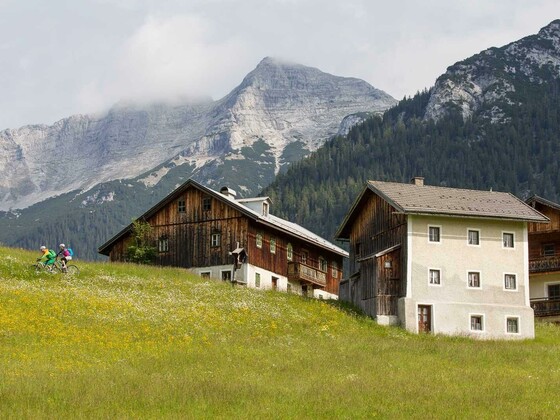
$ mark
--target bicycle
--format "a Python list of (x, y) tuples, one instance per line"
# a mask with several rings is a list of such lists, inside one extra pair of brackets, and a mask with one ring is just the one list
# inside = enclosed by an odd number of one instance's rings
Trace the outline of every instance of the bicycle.
[(54, 264), (56, 265), (58, 270), (60, 270), (60, 272), (64, 274), (75, 275), (79, 274), (79, 269), (76, 265), (72, 264), (67, 264), (64, 266), (61, 261), (57, 258)]
[(30, 267), (37, 273), (46, 272), (52, 274), (62, 273), (63, 274), (75, 275), (79, 274), (79, 269), (76, 265), (72, 264), (64, 266), (60, 260), (57, 258), (51, 265), (47, 265), (43, 262), (38, 262)]

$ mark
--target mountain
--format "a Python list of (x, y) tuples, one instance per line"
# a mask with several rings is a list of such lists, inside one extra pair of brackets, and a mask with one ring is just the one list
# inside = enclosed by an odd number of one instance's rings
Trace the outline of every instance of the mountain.
[(71, 242), (83, 257), (94, 258), (99, 245), (185, 180), (191, 177), (215, 189), (225, 185), (234, 187), (242, 197), (256, 194), (292, 163), (304, 157), (335, 135), (348, 132), (351, 126), (374, 114), (382, 112), (397, 102), (392, 97), (359, 79), (337, 77), (306, 66), (265, 57), (230, 94), (217, 101), (209, 100), (172, 105), (159, 103), (145, 106), (119, 103), (105, 115), (77, 115), (60, 121), (51, 126), (38, 125), (0, 132), (0, 211), (0, 242), (11, 245), (34, 248), (40, 243)]
[(279, 216), (288, 218), (330, 239), (367, 179), (407, 182), (414, 176), (424, 176), (427, 184), (444, 186), (506, 191), (523, 198), (536, 194), (556, 202), (560, 201), (560, 20), (555, 20), (535, 34), (499, 48), (491, 48), (451, 66), (436, 81), (432, 88), (405, 99), (379, 117), (375, 116), (352, 128), (347, 137), (339, 137), (328, 142), (308, 158), (295, 164), (263, 192), (276, 202), (275, 210)]

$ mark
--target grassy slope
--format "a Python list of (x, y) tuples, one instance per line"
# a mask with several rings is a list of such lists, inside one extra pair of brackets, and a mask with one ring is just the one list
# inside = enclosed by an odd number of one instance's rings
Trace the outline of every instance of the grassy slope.
[(480, 342), (462, 338), (411, 335), (397, 328), (382, 328), (367, 319), (323, 302), (286, 294), (235, 288), (216, 281), (204, 281), (178, 269), (161, 269), (118, 264), (80, 263), (82, 273), (75, 278), (33, 274), (26, 268), (36, 255), (25, 251), (0, 247), (0, 417), (34, 418), (119, 417), (247, 417), (266, 418), (367, 417), (551, 417), (560, 414), (560, 403), (552, 391), (560, 386), (560, 328), (544, 324), (537, 327), (537, 340), (521, 342)]

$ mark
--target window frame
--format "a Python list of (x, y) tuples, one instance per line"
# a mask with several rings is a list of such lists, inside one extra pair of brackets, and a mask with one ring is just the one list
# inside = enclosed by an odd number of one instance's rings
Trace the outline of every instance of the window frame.
[(257, 232), (255, 236), (255, 242), (256, 248), (261, 249), (262, 249), (263, 245), (263, 235), (261, 232)]
[(211, 235), (211, 242), (210, 244), (211, 248), (216, 248), (221, 246), (221, 232), (213, 232)]
[[(484, 333), (485, 331), (485, 319), (484, 314), (476, 313), (470, 313), (469, 316), (469, 330), (474, 333)], [(480, 329), (473, 329), (473, 318), (480, 318)]]
[[(441, 287), (442, 285), (442, 270), (439, 268), (428, 268), (428, 285), (431, 286)], [(437, 272), (438, 274), (438, 283), (432, 283), (432, 275), (431, 277), (432, 272)]]
[(202, 270), (198, 273), (200, 277), (206, 279), (210, 279), (212, 275), (212, 272), (207, 270)]
[[(468, 270), (467, 273), (467, 288), (470, 289), (478, 290), (482, 289), (482, 281), (481, 271), (477, 270)], [(471, 286), (470, 283), (470, 275), (473, 274), (477, 274), (478, 276), (478, 286)]]
[[(502, 231), (502, 249), (513, 250), (515, 249), (515, 245), (516, 241), (515, 238), (515, 234), (514, 232), (506, 231)], [(506, 234), (507, 235), (511, 235), (512, 246), (506, 246), (505, 241)]]
[(276, 238), (271, 236), (269, 244), (269, 249), (271, 254), (276, 254)]
[(186, 200), (183, 198), (181, 198), (177, 200), (177, 207), (178, 213), (186, 213)]
[(202, 211), (211, 211), (212, 207), (212, 198), (209, 196), (204, 196), (202, 199)]
[[(227, 281), (231, 282), (233, 277), (233, 275), (232, 270), (228, 269), (226, 270), (220, 270), (220, 279), (223, 281)], [(224, 279), (224, 273), (229, 273), (229, 279)]]
[(255, 288), (261, 288), (261, 273), (257, 272), (255, 272), (254, 282), (255, 286)]
[[(480, 241), (480, 229), (468, 228), (467, 231), (467, 245), (470, 246), (475, 247), (479, 247), (481, 246)], [(471, 243), (470, 241), (471, 237), (470, 236), (471, 232), (476, 232), (477, 234), (477, 243)]]
[(553, 295), (552, 297), (549, 292), (551, 286), (557, 286), (560, 290), (560, 282), (556, 281), (551, 281), (553, 282), (547, 282), (544, 284), (545, 288), (545, 295), (547, 299), (555, 299), (560, 298), (560, 294), (557, 296)]
[[(542, 255), (545, 257), (555, 256), (556, 254), (556, 248), (555, 243), (544, 243), (546, 244), (542, 244)], [(549, 248), (549, 250), (551, 249), (552, 252), (547, 252), (547, 247), (551, 247), (553, 248)]]
[[(518, 274), (514, 273), (507, 272), (503, 274), (503, 278), (504, 282), (503, 285), (504, 291), (515, 292), (519, 291), (518, 290), (518, 286), (517, 275)], [(513, 288), (507, 287), (507, 283), (506, 278), (509, 276), (513, 276), (513, 279), (515, 287)]]
[(158, 252), (160, 253), (164, 253), (169, 252), (169, 238), (166, 236), (160, 236), (162, 237), (158, 238)]
[(328, 262), (323, 256), (319, 256), (318, 263), (319, 267), (318, 268), (322, 271), (326, 273), (328, 273)]
[(286, 249), (286, 253), (287, 261), (293, 261), (293, 245), (290, 243), (288, 243)]
[[(519, 335), (520, 333), (520, 317), (516, 315), (506, 315), (505, 318), (505, 332), (506, 334)], [(511, 320), (515, 320), (516, 331), (509, 331), (509, 321)]]
[(335, 260), (331, 261), (331, 274), (333, 278), (337, 278), (338, 276), (338, 264)]
[[(442, 226), (440, 225), (428, 225), (428, 243), (435, 244), (441, 244), (442, 242)], [(431, 230), (433, 229), (437, 229), (438, 233), (437, 237), (438, 241), (432, 239)]]

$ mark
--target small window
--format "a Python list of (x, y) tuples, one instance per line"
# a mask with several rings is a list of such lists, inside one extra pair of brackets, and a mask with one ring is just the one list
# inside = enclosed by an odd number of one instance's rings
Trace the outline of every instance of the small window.
[(291, 243), (288, 243), (287, 248), (287, 259), (288, 261), (292, 261), (293, 259), (293, 247)]
[(549, 284), (547, 287), (547, 297), (550, 299), (556, 299), (560, 298), (560, 284)]
[(327, 260), (322, 257), (319, 257), (319, 266), (321, 271), (326, 272), (327, 272), (328, 268), (328, 265)]
[(333, 278), (337, 278), (338, 276), (338, 265), (336, 261), (332, 261), (331, 264), (332, 272), (332, 276)]
[(211, 274), (212, 273), (208, 271), (206, 272), (200, 272), (200, 277), (207, 279), (210, 278)]
[(185, 213), (186, 211), (186, 203), (184, 199), (179, 199), (177, 203), (178, 208), (178, 212), (181, 213)]
[(514, 234), (512, 233), (503, 233), (503, 247), (506, 248), (514, 248)]
[(202, 205), (203, 211), (209, 211), (211, 210), (211, 206), (212, 200), (211, 202), (211, 197), (204, 197), (202, 201)]
[(506, 326), (507, 333), (512, 333), (514, 334), (519, 333), (519, 318), (515, 317), (508, 317), (506, 321), (507, 327)]
[(554, 256), (555, 254), (555, 244), (544, 244), (543, 247), (543, 256)]
[(275, 238), (271, 238), (270, 241), (270, 253), (272, 254), (276, 254), (276, 240)]
[(473, 331), (483, 331), (484, 326), (483, 323), (483, 316), (479, 315), (472, 315), (470, 318), (470, 329)]
[(306, 251), (302, 251), (300, 259), (302, 264), (307, 264), (308, 254), (308, 252)]
[(169, 241), (167, 237), (161, 237), (158, 242), (158, 251), (161, 253), (168, 252), (169, 250)]
[(505, 274), (504, 277), (504, 288), (507, 290), (517, 290), (516, 275), (514, 274)]
[(471, 288), (479, 288), (481, 287), (480, 282), (480, 273), (478, 272), (469, 272), (468, 275), (468, 287)]
[(478, 230), (468, 230), (468, 244), (471, 245), (480, 245), (480, 240), (479, 236), (480, 234)]
[(221, 244), (221, 233), (213, 233), (211, 237), (211, 246), (214, 247), (219, 247)]
[(434, 226), (430, 226), (429, 229), (429, 242), (440, 242), (440, 227)]
[(257, 233), (256, 236), (256, 247), (258, 248), (262, 248), (263, 236), (261, 233)]
[(232, 272), (229, 270), (225, 271), (222, 271), (221, 274), (221, 278), (224, 282), (225, 281), (231, 282), (232, 276)]
[(429, 272), (429, 284), (434, 285), (440, 285), (441, 283), (441, 274), (440, 270), (436, 269), (430, 269)]
[(260, 288), (261, 282), (261, 277), (260, 273), (255, 273), (255, 286), (256, 288)]

